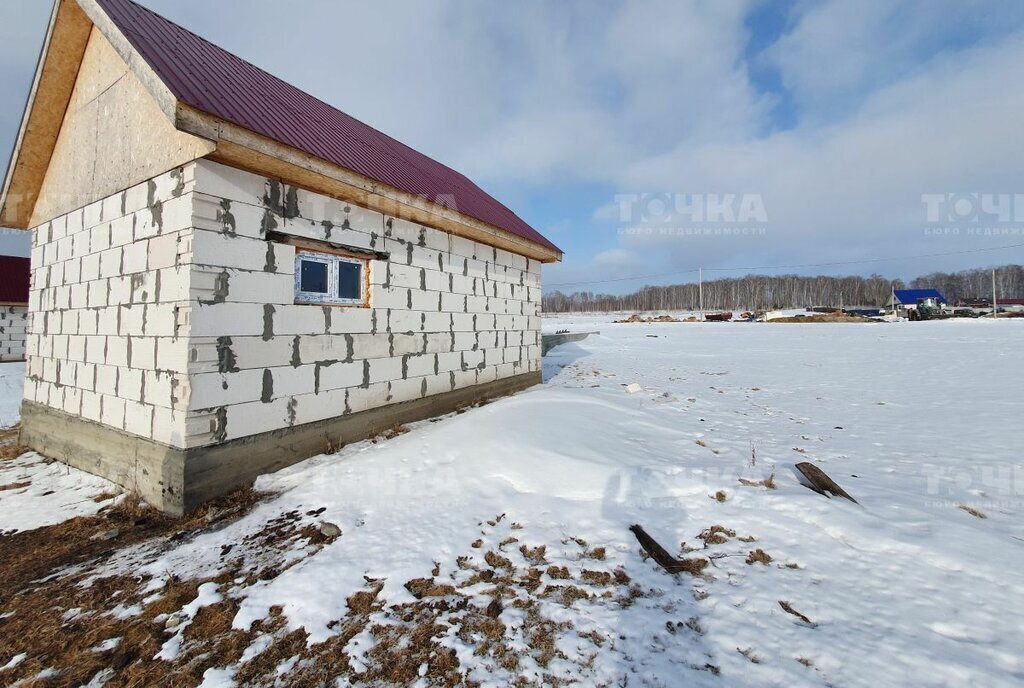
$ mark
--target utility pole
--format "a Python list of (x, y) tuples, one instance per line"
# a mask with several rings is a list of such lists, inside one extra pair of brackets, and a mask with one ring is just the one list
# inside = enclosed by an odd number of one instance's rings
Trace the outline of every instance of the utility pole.
[(702, 265), (699, 269), (699, 302), (700, 320), (703, 321), (704, 319), (703, 291), (702, 280)]
[(993, 318), (998, 318), (998, 310), (996, 290), (996, 272), (994, 268), (992, 271), (992, 308)]

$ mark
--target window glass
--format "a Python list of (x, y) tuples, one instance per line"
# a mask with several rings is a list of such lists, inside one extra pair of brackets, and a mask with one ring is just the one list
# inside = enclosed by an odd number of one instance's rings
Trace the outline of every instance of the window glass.
[(336, 295), (339, 299), (348, 299), (357, 300), (361, 298), (362, 294), (362, 285), (361, 264), (344, 261), (339, 261), (337, 265), (338, 273), (338, 289)]
[(301, 251), (296, 253), (295, 266), (295, 303), (312, 304), (366, 305), (364, 298), (366, 271), (368, 266), (366, 261), (338, 255), (309, 251)]
[(301, 274), (300, 289), (305, 292), (324, 293), (328, 293), (328, 267), (326, 263), (307, 260), (301, 260)]

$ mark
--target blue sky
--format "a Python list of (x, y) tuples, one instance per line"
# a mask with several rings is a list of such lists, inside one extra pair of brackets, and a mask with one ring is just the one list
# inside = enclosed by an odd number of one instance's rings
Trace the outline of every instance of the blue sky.
[[(974, 0), (672, 1), (483, 3), (469, 0), (385, 0), (377, 3), (295, 2), (283, 16), (280, 3), (258, 0), (144, 0), (144, 4), (315, 95), (469, 175), (565, 250), (565, 262), (544, 268), (546, 288), (624, 292), (644, 285), (690, 280), (689, 269), (703, 264), (711, 275), (737, 274), (747, 267), (809, 265), (791, 272), (901, 276), (1024, 260), (1024, 249), (985, 250), (1024, 242), (1024, 219), (981, 214), (974, 223), (928, 219), (923, 195), (991, 204), (1024, 192), (1024, 138), (1019, 132), (1024, 103), (1024, 0)], [(0, 4), (0, 152), (11, 149), (48, 15), (48, 2)], [(712, 219), (684, 211), (671, 216), (622, 199), (647, 200), (666, 197), (673, 203), (753, 203), (764, 211), (743, 223), (724, 214)], [(22, 236), (0, 234), (0, 252), (24, 251)], [(891, 256), (889, 263), (856, 263)], [(851, 265), (813, 267), (839, 261)]]

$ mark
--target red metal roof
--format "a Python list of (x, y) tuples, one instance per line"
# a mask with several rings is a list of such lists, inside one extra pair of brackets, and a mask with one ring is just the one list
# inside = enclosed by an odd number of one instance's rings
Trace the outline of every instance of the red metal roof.
[(405, 192), (434, 201), (454, 198), (454, 209), (476, 219), (552, 249), (559, 250), (524, 221), (461, 174), (399, 142), (130, 0), (97, 0), (100, 6), (180, 101), (242, 127)]
[(28, 303), (30, 280), (30, 258), (7, 256), (0, 256), (0, 303)]

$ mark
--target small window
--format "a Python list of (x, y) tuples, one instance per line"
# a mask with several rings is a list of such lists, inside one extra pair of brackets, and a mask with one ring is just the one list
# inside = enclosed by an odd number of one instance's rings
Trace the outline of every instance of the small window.
[(296, 254), (295, 276), (296, 303), (313, 303), (351, 305), (362, 305), (365, 300), (365, 261), (338, 255), (301, 251)]

